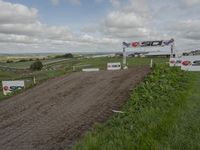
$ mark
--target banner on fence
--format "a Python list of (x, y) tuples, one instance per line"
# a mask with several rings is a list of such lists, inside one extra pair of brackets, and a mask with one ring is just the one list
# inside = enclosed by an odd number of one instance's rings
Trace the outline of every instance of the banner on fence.
[(181, 64), (181, 68), (182, 70), (191, 71), (200, 71), (200, 55), (198, 56), (182, 56)]
[(25, 85), (24, 81), (20, 81), (19, 80), (15, 81), (2, 81), (2, 87), (4, 96), (5, 95), (7, 95), (15, 91), (23, 89), (25, 86)]

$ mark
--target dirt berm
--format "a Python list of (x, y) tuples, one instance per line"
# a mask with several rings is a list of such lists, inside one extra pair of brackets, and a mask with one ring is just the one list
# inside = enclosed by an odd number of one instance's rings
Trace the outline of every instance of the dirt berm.
[(11, 98), (0, 102), (0, 150), (52, 150), (69, 149), (75, 141), (81, 137), (86, 131), (90, 129), (95, 122), (100, 122), (104, 121), (113, 114), (112, 110), (119, 110), (126, 101), (128, 97), (129, 91), (131, 89), (143, 79), (146, 74), (150, 72), (149, 67), (136, 67), (122, 71), (105, 71), (85, 73), (84, 72), (74, 73), (60, 77), (55, 78), (47, 81), (38, 86), (37, 86)]

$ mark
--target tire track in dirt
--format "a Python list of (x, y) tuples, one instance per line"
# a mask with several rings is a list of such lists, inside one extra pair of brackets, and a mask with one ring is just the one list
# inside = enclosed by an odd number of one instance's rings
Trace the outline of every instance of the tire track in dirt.
[(100, 122), (105, 121), (108, 117), (112, 115), (112, 109), (120, 109), (126, 101), (128, 97), (129, 90), (139, 83), (150, 70), (148, 67), (135, 67), (130, 69), (121, 71), (105, 71), (85, 73), (83, 72), (75, 73), (49, 80), (39, 85), (20, 94), (1, 102), (0, 103), (0, 149), (7, 150), (48, 150), (52, 149), (53, 150), (70, 148), (75, 141), (83, 135), (85, 131), (89, 130), (95, 122)]

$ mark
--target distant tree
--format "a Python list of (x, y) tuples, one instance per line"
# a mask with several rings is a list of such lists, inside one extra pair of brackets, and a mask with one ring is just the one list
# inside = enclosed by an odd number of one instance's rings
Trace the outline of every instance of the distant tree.
[(25, 62), (30, 60), (25, 59), (21, 59), (17, 62)]
[(41, 70), (43, 67), (43, 65), (41, 61), (40, 60), (36, 60), (35, 62), (31, 64), (30, 69), (31, 70), (36, 71), (37, 70)]
[(68, 58), (73, 58), (73, 55), (71, 53), (67, 53), (63, 55), (65, 56), (63, 57)]
[(13, 61), (11, 60), (7, 60), (6, 63), (13, 63)]
[(73, 58), (73, 55), (71, 53), (67, 53), (63, 55), (58, 55), (54, 57), (56, 58)]

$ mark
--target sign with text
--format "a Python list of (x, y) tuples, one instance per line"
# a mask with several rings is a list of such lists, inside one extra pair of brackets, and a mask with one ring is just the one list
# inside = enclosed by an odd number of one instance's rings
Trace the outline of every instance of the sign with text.
[(170, 57), (169, 63), (170, 67), (176, 66), (181, 67), (181, 65), (182, 57)]
[(200, 71), (200, 55), (196, 55), (198, 56), (182, 56), (181, 64), (181, 68), (182, 70), (191, 71)]
[(18, 90), (20, 90), (24, 88), (25, 86), (25, 85), (24, 81), (20, 81), (19, 80), (15, 81), (2, 81), (2, 86), (4, 95), (7, 95)]
[(173, 44), (174, 43), (174, 39), (169, 39), (171, 40), (164, 40), (152, 41), (148, 41), (134, 42), (128, 43), (124, 42), (122, 43), (124, 47), (128, 47), (126, 48), (131, 47), (135, 48), (140, 47), (156, 47), (161, 46), (159, 47), (169, 46)]
[(120, 70), (121, 68), (121, 63), (119, 62), (115, 63), (108, 63), (107, 66), (107, 70)]

